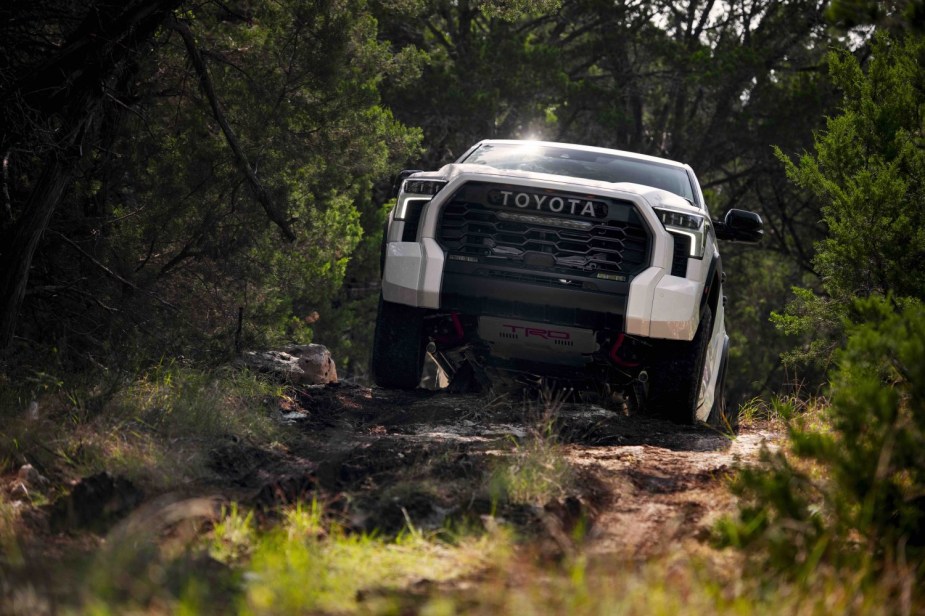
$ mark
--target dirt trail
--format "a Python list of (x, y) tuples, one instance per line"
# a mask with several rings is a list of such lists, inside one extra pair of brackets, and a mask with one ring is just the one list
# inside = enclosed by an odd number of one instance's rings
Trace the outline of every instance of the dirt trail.
[[(553, 412), (545, 412), (540, 402), (419, 391), (404, 393), (341, 386), (312, 388), (301, 392), (284, 415), (303, 436), (302, 446), (291, 450), (296, 459), (309, 458), (318, 486), (329, 493), (348, 494), (350, 518), (363, 527), (389, 531), (404, 524), (409, 517), (415, 525), (439, 527), (448, 516), (477, 515), (492, 511), (486, 495), (485, 479), (494, 463), (538, 431), (560, 443), (566, 459), (577, 470), (578, 482), (564, 499), (579, 503), (592, 526), (585, 548), (593, 554), (618, 553), (631, 558), (648, 558), (686, 538), (704, 538), (715, 519), (733, 505), (725, 483), (734, 466), (756, 459), (763, 445), (772, 445), (779, 435), (767, 429), (746, 426), (735, 439), (706, 427), (684, 427), (650, 416), (630, 416), (589, 404), (552, 404)], [(522, 522), (546, 517), (536, 506), (500, 512)], [(560, 503), (547, 503), (545, 510), (561, 517), (567, 508)], [(293, 458), (275, 470), (285, 476), (296, 462)]]
[[(24, 561), (12, 569), (0, 567), (0, 605), (16, 589), (37, 587), (37, 605), (69, 604), (80, 591), (66, 563), (108, 560), (106, 545), (123, 545), (125, 533), (141, 530), (168, 542), (183, 536), (176, 519), (211, 519), (229, 502), (237, 502), (263, 524), (279, 521), (280, 507), (319, 499), (326, 511), (348, 530), (388, 535), (406, 530), (410, 522), (415, 529), (438, 530), (449, 524), (467, 528), (503, 524), (515, 527), (525, 559), (556, 562), (578, 552), (611, 564), (615, 558), (644, 561), (676, 548), (680, 542), (705, 540), (715, 519), (734, 505), (725, 484), (735, 465), (755, 460), (764, 443), (773, 446), (779, 435), (769, 430), (746, 426), (735, 439), (705, 427), (678, 426), (652, 416), (630, 416), (594, 405), (416, 391), (396, 392), (340, 384), (292, 390), (287, 398), (258, 412), (271, 411), (285, 427), (281, 442), (263, 443), (232, 435), (208, 441), (198, 453), (207, 458), (199, 478), (175, 493), (146, 495), (127, 479), (103, 473), (83, 478), (52, 503), (22, 510), (22, 524), (29, 539), (23, 546)], [(540, 486), (549, 469), (566, 469), (552, 488), (520, 495), (497, 491), (498, 478)], [(190, 565), (208, 576), (231, 573), (208, 556)], [(48, 562), (65, 563), (62, 570), (48, 576)], [(150, 552), (142, 550), (137, 555), (141, 567)]]
[[(756, 459), (762, 446), (780, 436), (768, 430), (746, 426), (735, 439), (704, 426), (680, 426), (646, 415), (631, 416), (595, 405), (528, 399), (425, 391), (399, 392), (336, 384), (295, 390), (273, 411), (286, 430), (285, 444), (259, 444), (235, 437), (210, 445), (202, 481), (169, 498), (207, 497), (222, 502), (237, 502), (271, 519), (279, 515), (279, 506), (317, 499), (349, 529), (389, 534), (405, 530), (409, 522), (421, 530), (439, 529), (451, 521), (471, 525), (495, 523), (500, 516), (553, 558), (575, 549), (572, 532), (580, 523), (586, 531), (581, 549), (592, 555), (614, 554), (630, 559), (648, 559), (686, 539), (704, 539), (716, 518), (733, 506), (725, 483), (734, 466)], [(124, 479), (102, 474), (84, 479), (52, 505), (30, 509), (24, 516), (37, 542), (67, 533), (79, 538), (84, 530), (104, 536), (116, 522), (144, 504), (140, 490)], [(532, 460), (538, 466), (559, 464), (570, 469), (556, 488), (526, 497), (499, 496), (496, 487), (499, 466), (530, 464), (531, 444), (538, 442), (551, 451), (554, 459)]]
[(576, 465), (589, 470), (608, 490), (610, 498), (597, 517), (588, 548), (591, 554), (620, 553), (633, 558), (646, 558), (670, 549), (685, 537), (706, 538), (709, 529), (720, 515), (729, 512), (734, 504), (723, 483), (736, 465), (754, 459), (764, 443), (772, 444), (776, 434), (755, 429), (745, 429), (734, 439), (693, 429), (684, 430), (672, 435), (673, 425), (657, 425), (654, 419), (643, 422), (666, 432), (653, 432), (648, 444), (597, 447), (575, 446), (569, 450), (569, 460)]

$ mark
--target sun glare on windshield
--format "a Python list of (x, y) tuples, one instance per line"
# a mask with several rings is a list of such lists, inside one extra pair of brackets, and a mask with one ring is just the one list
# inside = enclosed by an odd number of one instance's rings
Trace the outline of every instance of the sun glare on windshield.
[(678, 167), (647, 160), (626, 157), (606, 152), (557, 147), (553, 144), (538, 142), (521, 142), (517, 143), (487, 143), (473, 151), (463, 162), (490, 166), (498, 169), (559, 175), (613, 183), (632, 183), (666, 190), (693, 202), (694, 196), (690, 180), (685, 171)]

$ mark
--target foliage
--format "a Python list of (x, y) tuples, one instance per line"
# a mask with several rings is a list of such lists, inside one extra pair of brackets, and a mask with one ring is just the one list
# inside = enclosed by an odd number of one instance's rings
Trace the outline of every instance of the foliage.
[(925, 28), (925, 3), (919, 0), (832, 0), (827, 10), (827, 16), (833, 22), (845, 27), (852, 27), (858, 25), (877, 24), (878, 26), (901, 31), (907, 29), (920, 32)]
[(154, 367), (128, 382), (115, 378), (107, 385), (107, 375), (93, 374), (88, 385), (86, 374), (50, 378), (46, 375), (36, 382), (17, 387), (11, 384), (0, 388), (0, 400), (11, 403), (0, 409), (5, 428), (0, 436), (0, 471), (8, 472), (28, 463), (58, 479), (87, 476), (104, 471), (123, 475), (143, 485), (167, 490), (208, 472), (204, 466), (202, 443), (216, 442), (230, 433), (244, 439), (275, 440), (279, 437), (277, 424), (268, 412), (268, 402), (275, 402), (282, 393), (280, 387), (248, 372), (224, 371), (206, 372), (177, 363), (165, 363)]
[(477, 537), (458, 537), (454, 544), (442, 542), (409, 526), (408, 531), (393, 541), (366, 535), (348, 534), (335, 524), (321, 522), (319, 508), (297, 506), (286, 513), (285, 520), (279, 527), (264, 534), (257, 540), (247, 569), (248, 574), (240, 611), (248, 614), (355, 611), (365, 591), (374, 591), (383, 597), (375, 611), (388, 611), (390, 604), (387, 593), (396, 591), (419, 579), (425, 578), (441, 584), (490, 566), (501, 566), (508, 546), (501, 532)]
[[(313, 334), (314, 313), (328, 308), (343, 282), (349, 260), (363, 236), (364, 211), (380, 214), (370, 195), (373, 182), (395, 170), (417, 147), (419, 132), (403, 127), (380, 102), (378, 91), (383, 80), (416, 74), (415, 54), (393, 54), (377, 37), (377, 26), (361, 0), (344, 0), (310, 5), (297, 2), (258, 3), (244, 8), (212, 3), (189, 6), (164, 18), (156, 37), (132, 57), (125, 79), (111, 85), (110, 106), (98, 139), (88, 142), (73, 182), (62, 181), (62, 205), (50, 212), (43, 241), (37, 245), (13, 351), (27, 357), (36, 343), (56, 347), (62, 360), (150, 363), (162, 354), (215, 358), (250, 345), (263, 345), (283, 339), (308, 342)], [(3, 185), (7, 216), (0, 218), (0, 233), (15, 236), (31, 219), (30, 194), (38, 189), (39, 165), (24, 143), (5, 142)], [(49, 35), (56, 41), (79, 36), (80, 12), (76, 7)], [(26, 72), (43, 57), (11, 50), (11, 73)], [(45, 32), (11, 29), (16, 36), (0, 46), (20, 44), (25, 49)], [(45, 0), (36, 14), (54, 9), (55, 0)], [(92, 8), (107, 15), (117, 9), (109, 4)], [(281, 225), (296, 237), (290, 242), (280, 232)], [(20, 255), (6, 251), (4, 258), (19, 259)], [(13, 109), (16, 97), (2, 99)]]
[(872, 46), (873, 55), (866, 72), (857, 58), (847, 52), (833, 52), (828, 59), (834, 82), (845, 92), (840, 114), (827, 121), (827, 130), (815, 136), (815, 155), (806, 153), (796, 163), (777, 151), (793, 181), (823, 203), (823, 220), (828, 229), (827, 237), (818, 244), (814, 264), (822, 279), (820, 291), (798, 290), (796, 298), (776, 321), (784, 331), (806, 335), (813, 342), (799, 357), (825, 362), (841, 341), (844, 319), (850, 315), (851, 300), (875, 294), (925, 298), (925, 211), (920, 206), (925, 195), (925, 156), (921, 132), (925, 102), (925, 73), (922, 69), (925, 52), (925, 40), (911, 36), (896, 40), (880, 34)]
[(738, 520), (726, 523), (723, 533), (726, 542), (748, 549), (749, 553), (788, 575), (809, 583), (821, 562), (846, 570), (859, 570), (874, 578), (905, 570), (919, 583), (925, 575), (925, 458), (921, 445), (925, 436), (925, 306), (916, 301), (896, 302), (872, 297), (855, 305), (864, 322), (849, 327), (847, 347), (838, 354), (838, 368), (833, 377), (832, 397), (823, 428), (794, 423), (790, 435), (790, 450), (766, 454), (767, 468), (743, 470), (735, 487), (745, 500)]
[[(769, 325), (770, 316), (791, 298), (791, 287), (796, 281), (812, 282), (812, 275), (804, 271), (791, 259), (779, 252), (752, 247), (723, 246), (723, 268), (726, 275), (724, 290), (726, 297), (726, 325), (730, 338), (729, 372), (727, 376), (727, 398), (730, 404), (738, 404), (758, 395), (771, 399), (782, 390), (792, 386), (796, 375), (787, 372), (781, 360), (781, 352), (794, 344), (794, 338)], [(820, 376), (804, 369), (798, 378), (813, 383), (821, 381)]]
[[(169, 39), (155, 68), (163, 73), (162, 86), (185, 94), (182, 98), (152, 98), (153, 111), (162, 117), (145, 147), (132, 146), (142, 172), (129, 180), (146, 202), (158, 204), (135, 228), (127, 257), (137, 259), (152, 247), (163, 257), (148, 259), (140, 272), (161, 277), (167, 270), (184, 296), (192, 287), (201, 310), (197, 330), (223, 336), (227, 350), (238, 307), (244, 308), (245, 344), (265, 343), (283, 337), (306, 343), (311, 339), (311, 315), (330, 300), (343, 280), (347, 263), (362, 235), (359, 210), (366, 207), (371, 179), (380, 177), (409, 152), (417, 137), (397, 124), (377, 103), (376, 85), (386, 76), (409, 68), (375, 40), (375, 25), (358, 3), (343, 2), (308, 8), (300, 3), (276, 3), (257, 6), (246, 27), (205, 10), (194, 24), (205, 30), (211, 54), (220, 60), (211, 66), (216, 88), (248, 151), (260, 153), (256, 160), (270, 192), (284, 205), (298, 239), (291, 245), (282, 245), (273, 228), (251, 205), (220, 135), (195, 114), (196, 92), (185, 67), (184, 51)], [(179, 200), (188, 205), (164, 225), (159, 213)], [(165, 185), (165, 178), (177, 178), (174, 186)]]

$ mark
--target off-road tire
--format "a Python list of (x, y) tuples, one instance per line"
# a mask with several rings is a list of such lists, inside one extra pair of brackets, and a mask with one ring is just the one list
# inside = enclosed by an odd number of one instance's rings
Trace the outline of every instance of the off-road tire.
[(371, 371), (375, 384), (381, 387), (393, 389), (415, 389), (421, 381), (424, 356), (423, 323), (424, 310), (386, 301), (380, 296), (371, 359)]
[(692, 341), (674, 342), (667, 342), (662, 345), (657, 356), (651, 363), (653, 368), (649, 373), (649, 383), (648, 406), (651, 411), (663, 416), (676, 423), (689, 425), (696, 424), (696, 407), (712, 323), (712, 314), (709, 306), (705, 306), (702, 312), (698, 329)]

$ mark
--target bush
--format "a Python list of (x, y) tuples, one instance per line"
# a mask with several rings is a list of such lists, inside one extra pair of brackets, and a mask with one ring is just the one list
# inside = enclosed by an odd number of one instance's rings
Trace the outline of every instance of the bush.
[(925, 298), (925, 208), (920, 207), (925, 190), (925, 155), (921, 133), (925, 111), (925, 69), (925, 39), (919, 37), (892, 38), (879, 33), (872, 43), (870, 60), (864, 65), (849, 51), (831, 52), (828, 62), (834, 83), (845, 93), (840, 114), (827, 120), (826, 130), (815, 135), (814, 154), (806, 153), (794, 162), (777, 149), (790, 179), (820, 203), (828, 237), (817, 245), (813, 266), (820, 277), (819, 289), (800, 289), (784, 313), (775, 315), (774, 321), (785, 333), (802, 335), (807, 341), (805, 348), (788, 353), (788, 360), (810, 360), (825, 366), (844, 341), (844, 318), (860, 322), (850, 311), (854, 298), (878, 295)]
[(832, 399), (826, 413), (826, 429), (810, 428), (798, 420), (790, 429), (789, 449), (766, 454), (764, 468), (746, 470), (736, 479), (735, 490), (743, 498), (738, 519), (722, 522), (720, 530), (724, 543), (751, 548), (749, 552), (787, 575), (808, 581), (820, 563), (847, 569), (861, 568), (875, 578), (903, 569), (918, 583), (925, 577), (925, 395), (925, 306), (916, 300), (902, 302), (877, 297), (857, 301), (854, 307), (865, 322), (850, 327), (846, 348), (837, 354), (837, 367), (832, 376)]

